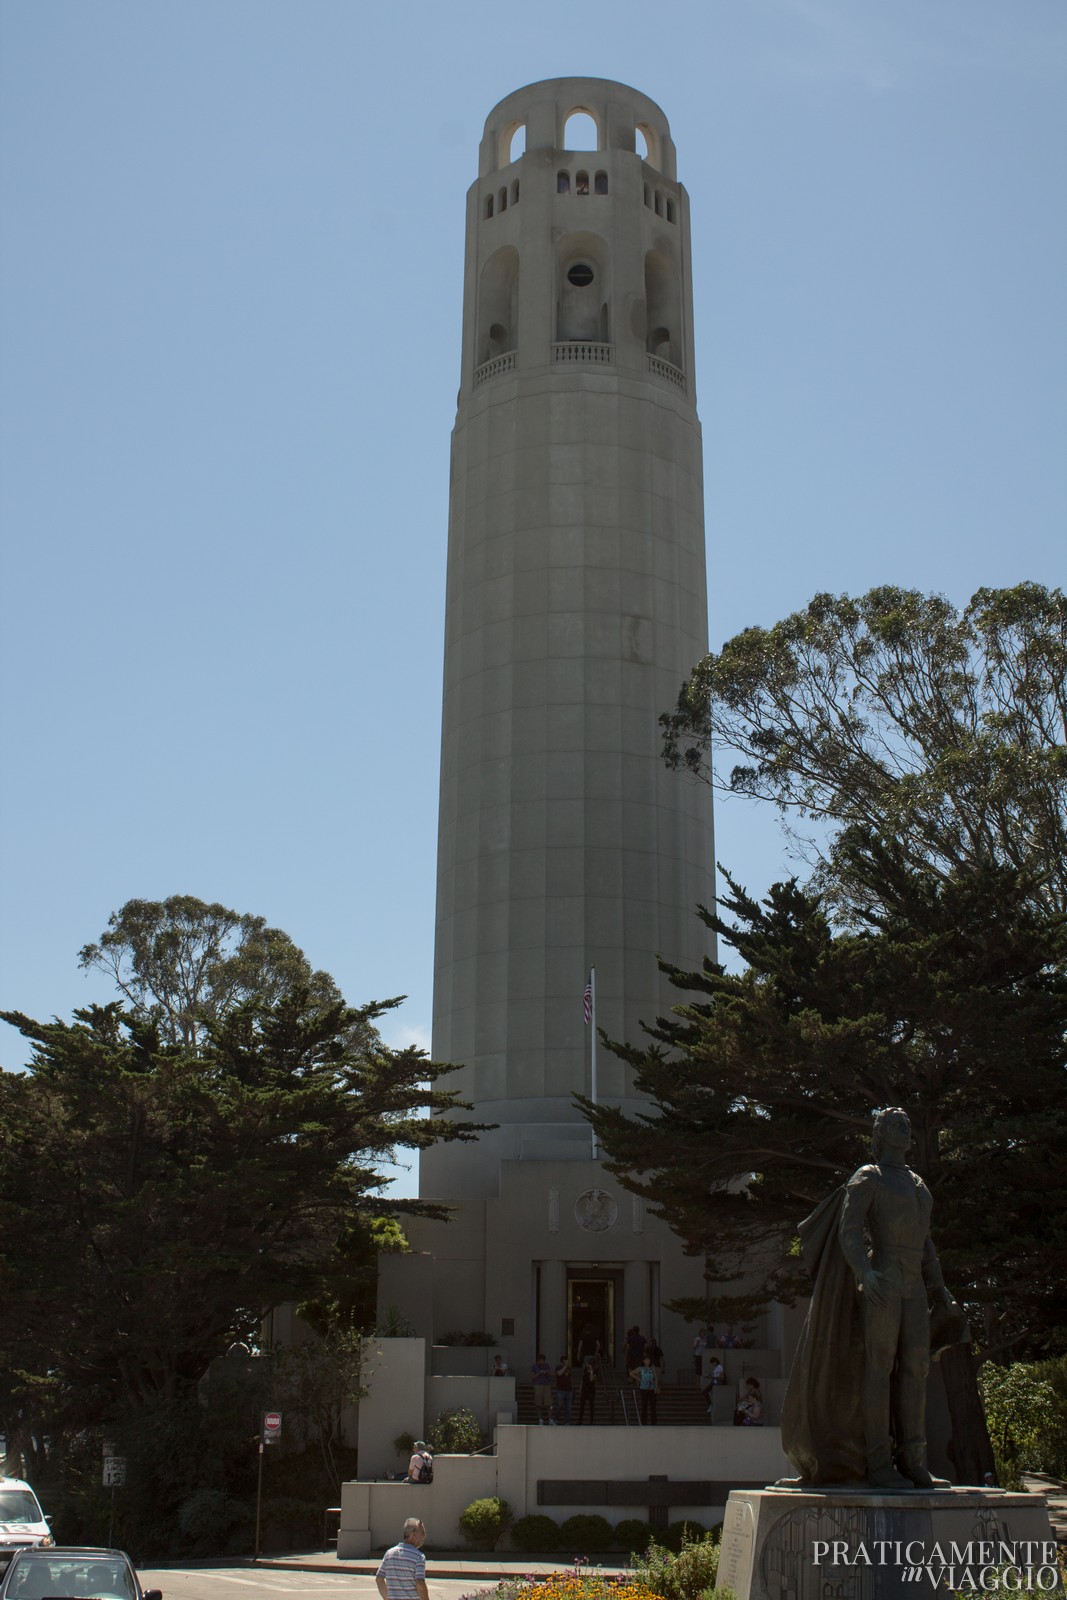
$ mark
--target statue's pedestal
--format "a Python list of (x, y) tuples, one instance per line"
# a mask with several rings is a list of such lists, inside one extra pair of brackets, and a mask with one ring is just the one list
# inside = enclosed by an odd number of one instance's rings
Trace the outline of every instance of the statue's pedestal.
[[(762, 1490), (731, 1491), (724, 1524), (717, 1582), (730, 1585), (742, 1600), (884, 1600), (1001, 1587), (1038, 1595), (1051, 1586), (1056, 1548), (1044, 1497), (991, 1489), (956, 1488), (883, 1494), (843, 1488), (801, 1489), (770, 1487)], [(995, 1573), (1009, 1563), (1021, 1570), (998, 1585)]]

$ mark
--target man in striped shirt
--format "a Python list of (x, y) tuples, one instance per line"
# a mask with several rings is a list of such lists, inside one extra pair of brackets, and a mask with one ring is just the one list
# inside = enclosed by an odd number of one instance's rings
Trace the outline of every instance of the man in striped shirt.
[(404, 1523), (402, 1541), (385, 1552), (377, 1571), (375, 1581), (382, 1600), (428, 1600), (428, 1591), (425, 1576), (425, 1559), (420, 1548), (426, 1540), (426, 1531), (423, 1522), (416, 1518), (408, 1518)]

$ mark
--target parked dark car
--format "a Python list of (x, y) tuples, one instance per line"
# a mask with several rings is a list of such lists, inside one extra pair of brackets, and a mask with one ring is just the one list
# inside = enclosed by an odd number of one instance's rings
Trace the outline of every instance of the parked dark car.
[(129, 1558), (123, 1551), (105, 1548), (56, 1546), (51, 1548), (33, 1548), (20, 1550), (13, 1555), (0, 1587), (0, 1600), (78, 1600), (163, 1600), (160, 1589), (144, 1590)]

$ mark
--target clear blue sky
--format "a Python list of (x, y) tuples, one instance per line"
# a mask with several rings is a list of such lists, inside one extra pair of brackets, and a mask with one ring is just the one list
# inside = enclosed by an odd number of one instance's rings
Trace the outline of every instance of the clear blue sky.
[[(856, 592), (889, 581), (966, 599), (978, 586), (1065, 579), (1065, 205), (1067, 10), (1062, 0), (590, 0), (575, 8), (330, 0), (8, 0), (0, 6), (3, 261), (0, 423), (3, 541), (2, 1004), (44, 1017), (110, 994), (76, 968), (76, 953), (125, 899), (186, 892), (266, 915), (335, 976), (351, 1001), (408, 993), (390, 1038), (429, 1041), (448, 451), (458, 378), (464, 203), (487, 110), (513, 88), (543, 77), (585, 73), (635, 84), (665, 108), (692, 203), (699, 405), (704, 426), (712, 643), (801, 607), (817, 589)], [(759, 892), (790, 868), (774, 819), (737, 802), (719, 807), (718, 855)], [(0, 1061), (23, 1062), (24, 1041), (7, 1029)]]

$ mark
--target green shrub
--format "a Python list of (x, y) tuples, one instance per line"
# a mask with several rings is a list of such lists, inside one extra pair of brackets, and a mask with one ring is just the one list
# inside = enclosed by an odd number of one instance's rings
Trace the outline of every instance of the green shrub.
[(403, 1432), (393, 1440), (395, 1452), (400, 1456), (409, 1458), (413, 1451), (415, 1442), (414, 1435), (409, 1432)]
[(679, 1554), (685, 1544), (696, 1541), (703, 1541), (706, 1532), (701, 1525), (683, 1520), (671, 1522), (663, 1532), (660, 1542), (669, 1550)]
[(321, 1527), (321, 1513), (318, 1504), (293, 1495), (277, 1495), (263, 1498), (261, 1508), (262, 1527), (261, 1536), (263, 1550), (277, 1552), (308, 1547), (306, 1541), (315, 1538)]
[(549, 1552), (557, 1550), (560, 1546), (561, 1531), (558, 1522), (544, 1514), (530, 1514), (515, 1522), (510, 1531), (510, 1539), (517, 1549), (524, 1552)]
[(415, 1333), (415, 1328), (400, 1307), (395, 1304), (391, 1304), (384, 1309), (375, 1332), (380, 1337), (398, 1338), (403, 1337), (413, 1337)]
[(638, 1557), (633, 1564), (633, 1581), (642, 1584), (664, 1600), (698, 1600), (715, 1585), (719, 1556), (718, 1537), (693, 1524), (679, 1522), (670, 1525), (660, 1536), (660, 1542), (651, 1544), (643, 1557)]
[(511, 1509), (506, 1501), (496, 1496), (480, 1498), (471, 1503), (459, 1517), (460, 1529), (469, 1546), (474, 1549), (492, 1550), (511, 1520)]
[(239, 1527), (246, 1532), (253, 1519), (250, 1505), (221, 1490), (205, 1488), (196, 1491), (179, 1506), (178, 1523), (183, 1539), (189, 1542), (189, 1547), (215, 1551), (222, 1549), (231, 1533)]
[(469, 1409), (461, 1408), (442, 1412), (428, 1428), (426, 1438), (432, 1453), (473, 1453), (481, 1448), (483, 1441), (481, 1429), (476, 1417)]
[(654, 1531), (649, 1523), (640, 1519), (628, 1518), (620, 1521), (615, 1526), (612, 1544), (614, 1548), (623, 1550), (629, 1553), (641, 1554), (646, 1551), (654, 1536)]
[(567, 1519), (560, 1528), (561, 1548), (580, 1555), (604, 1551), (611, 1547), (613, 1536), (612, 1526), (604, 1517), (593, 1514), (577, 1514)]

